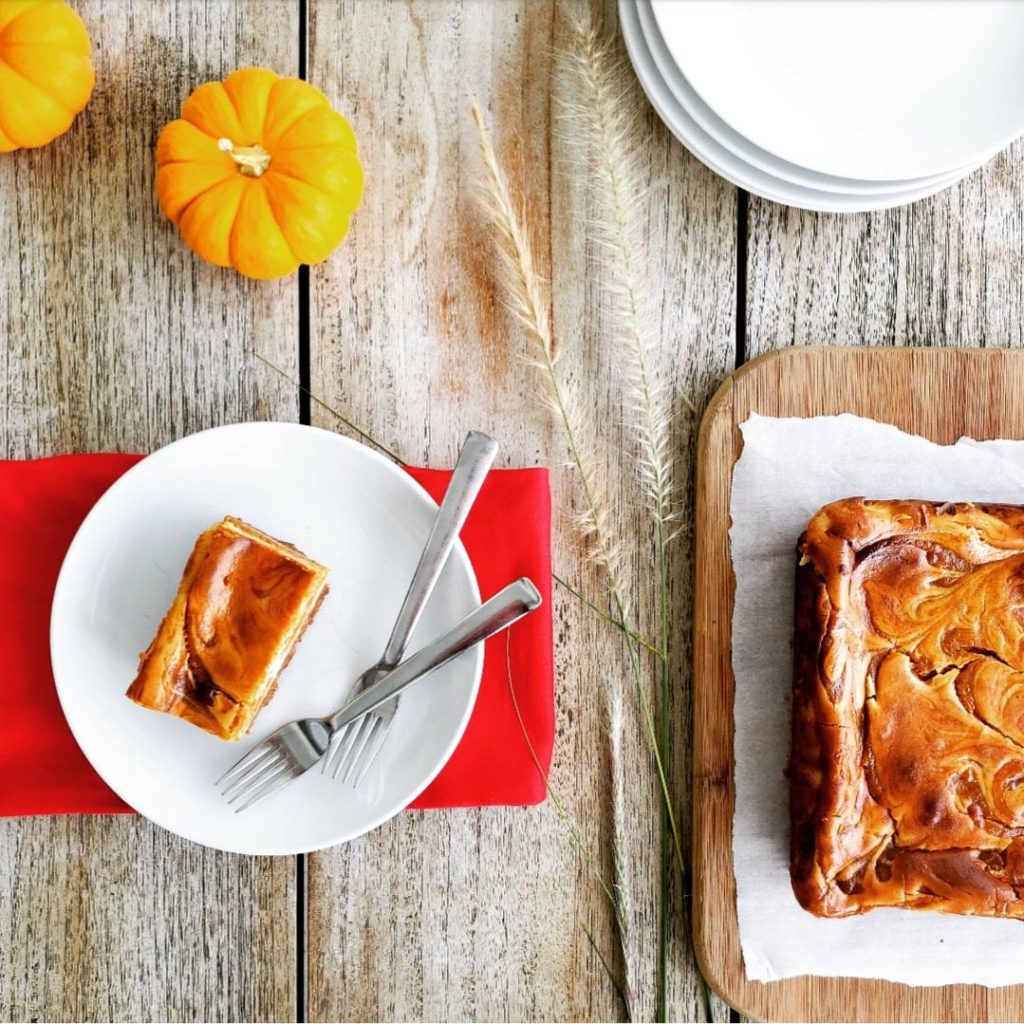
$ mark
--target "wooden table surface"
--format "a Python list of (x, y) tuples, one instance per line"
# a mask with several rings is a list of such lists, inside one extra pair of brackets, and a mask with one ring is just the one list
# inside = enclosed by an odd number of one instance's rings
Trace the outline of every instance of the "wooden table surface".
[[(597, 411), (603, 452), (623, 447), (620, 401), (588, 326), (600, 280), (585, 258), (586, 191), (554, 127), (552, 49), (565, 34), (564, 5), (551, 0), (347, 0), (74, 0), (93, 36), (99, 81), (92, 102), (68, 135), (42, 150), (0, 157), (0, 455), (19, 458), (78, 451), (147, 451), (192, 431), (238, 420), (269, 418), (347, 429), (264, 359), (412, 464), (449, 466), (467, 429), (480, 427), (502, 439), (502, 464), (554, 467), (556, 572), (589, 594), (600, 586), (568, 519), (575, 499), (562, 436), (535, 395), (536, 382), (490, 278), (487, 238), (472, 192), (480, 171), (469, 103), (479, 99), (550, 243), (540, 255), (553, 289), (553, 320), (573, 378)], [(585, 935), (612, 954), (610, 915), (550, 804), (534, 808), (407, 813), (349, 845), (299, 858), (245, 858), (186, 843), (141, 819), (90, 817), (11, 819), (0, 822), (0, 1017), (12, 1020), (458, 1019), (475, 1020), (619, 1019), (624, 1012)], [(675, 141), (634, 90), (629, 98), (649, 135), (649, 273), (661, 294), (662, 360), (676, 387), (674, 446), (688, 506), (696, 423), (682, 396), (701, 407), (726, 374), (752, 355), (795, 343), (1021, 346), (1024, 327), (1024, 148), (1016, 145), (950, 191), (910, 207), (863, 216), (816, 216), (749, 197), (708, 171)], [(195, 86), (248, 64), (307, 76), (350, 116), (359, 137), (369, 188), (346, 246), (322, 266), (274, 283), (252, 282), (194, 259), (154, 200), (152, 150), (157, 133)], [(610, 802), (600, 692), (604, 673), (622, 662), (614, 632), (563, 588), (556, 589), (558, 731), (552, 786), (594, 850), (607, 850)], [(673, 788), (688, 820), (690, 541), (684, 530), (673, 561), (675, 667)], [(628, 744), (638, 920), (657, 918), (657, 802), (642, 744)], [(730, 1019), (729, 1007), (704, 995), (675, 900), (669, 1008), (673, 1020)], [(616, 499), (616, 515), (629, 535), (645, 530), (633, 503)], [(625, 552), (630, 575), (641, 581), (650, 561), (639, 544)], [(641, 980), (640, 1013), (654, 1014), (654, 969)]]

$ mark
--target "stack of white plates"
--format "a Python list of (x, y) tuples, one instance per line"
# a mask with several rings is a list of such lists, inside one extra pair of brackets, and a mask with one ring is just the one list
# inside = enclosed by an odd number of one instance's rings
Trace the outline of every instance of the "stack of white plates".
[(1019, 0), (720, 0), (619, 0), (620, 20), (630, 57), (649, 99), (670, 129), (697, 158), (734, 184), (756, 195), (804, 209), (849, 212), (886, 208), (918, 200), (956, 183), (1024, 133), (1024, 3)]

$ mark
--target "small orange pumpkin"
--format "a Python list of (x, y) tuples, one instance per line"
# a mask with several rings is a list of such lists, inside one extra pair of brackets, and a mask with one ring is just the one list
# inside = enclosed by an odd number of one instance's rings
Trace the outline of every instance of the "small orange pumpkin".
[(299, 265), (321, 262), (340, 244), (348, 230), (350, 217), (362, 198), (363, 176), (355, 136), (349, 122), (331, 107), (326, 96), (310, 84), (260, 68), (247, 68), (231, 74), (222, 82), (209, 82), (196, 89), (183, 105), (181, 119), (169, 123), (162, 131), (156, 146), (156, 191), (163, 211), (178, 227), (187, 245), (203, 259), (254, 278), (276, 278), (294, 271)]
[(0, 0), (0, 153), (43, 146), (67, 131), (76, 116), (87, 104), (94, 86), (90, 39), (81, 18), (62, 0)]

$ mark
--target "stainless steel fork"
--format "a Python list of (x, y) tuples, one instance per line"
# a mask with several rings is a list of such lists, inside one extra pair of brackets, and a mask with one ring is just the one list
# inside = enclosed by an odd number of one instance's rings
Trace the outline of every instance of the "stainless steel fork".
[(328, 749), (332, 736), (392, 699), (412, 683), (471, 647), (506, 628), (541, 604), (541, 595), (530, 580), (524, 577), (510, 584), (463, 619), (460, 623), (407, 659), (378, 681), (358, 694), (336, 713), (324, 718), (308, 718), (287, 723), (236, 762), (216, 783), (230, 804), (237, 804), (236, 814), (280, 789), (315, 765)]
[[(497, 442), (482, 432), (469, 432), (462, 448), (452, 476), (384, 652), (379, 661), (360, 676), (350, 692), (358, 693), (372, 686), (387, 674), (401, 661), (409, 639), (447, 561), (497, 452)], [(357, 786), (381, 749), (390, 730), (399, 702), (397, 696), (334, 737), (328, 757), (324, 759), (321, 770), (325, 772), (332, 767), (334, 779), (343, 772), (342, 783), (353, 777)]]

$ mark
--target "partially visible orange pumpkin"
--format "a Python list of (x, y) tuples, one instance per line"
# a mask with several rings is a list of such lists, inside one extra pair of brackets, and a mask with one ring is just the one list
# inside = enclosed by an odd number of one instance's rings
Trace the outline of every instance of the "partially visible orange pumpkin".
[(183, 105), (181, 117), (165, 126), (156, 145), (156, 190), (163, 212), (177, 225), (187, 244), (204, 259), (254, 278), (276, 278), (326, 258), (343, 240), (363, 192), (363, 176), (354, 133), (348, 121), (331, 107), (325, 94), (300, 79), (280, 77), (269, 69), (247, 68), (197, 88)]
[(0, 153), (45, 145), (68, 130), (76, 116), (88, 103), (94, 84), (90, 40), (82, 20), (63, 0), (0, 0)]

